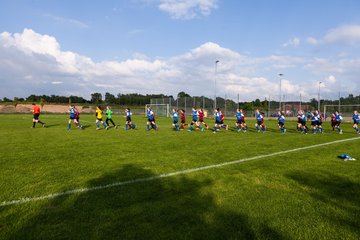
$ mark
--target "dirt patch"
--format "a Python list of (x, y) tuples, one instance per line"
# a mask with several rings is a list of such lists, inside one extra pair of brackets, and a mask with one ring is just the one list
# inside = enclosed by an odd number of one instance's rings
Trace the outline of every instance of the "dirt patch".
[[(32, 104), (17, 104), (16, 106), (14, 105), (0, 105), (0, 113), (30, 113), (32, 108)], [(45, 104), (40, 110), (44, 113), (67, 113), (69, 109), (69, 106), (67, 105), (49, 104)], [(81, 113), (94, 113), (95, 110), (91, 107), (76, 106)]]

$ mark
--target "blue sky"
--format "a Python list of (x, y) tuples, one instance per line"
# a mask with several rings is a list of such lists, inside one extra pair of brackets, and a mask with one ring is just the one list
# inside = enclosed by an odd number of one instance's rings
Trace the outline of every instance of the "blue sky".
[[(284, 73), (282, 89), (286, 99), (296, 99), (300, 93), (306, 98), (315, 97), (320, 81), (323, 97), (336, 98), (340, 90), (343, 95), (360, 93), (360, 13), (360, 2), (351, 0), (337, 1), (319, 1), (252, 0), (155, 0), (101, 1), (47, 1), (43, 0), (13, 1), (2, 0), (0, 12), (0, 79), (2, 84), (0, 97), (23, 97), (33, 94), (79, 95), (87, 98), (94, 92), (128, 93), (132, 92), (176, 94), (181, 91), (196, 95), (214, 96), (214, 78), (218, 79), (217, 94), (235, 98), (239, 92), (241, 100), (270, 97), (274, 99), (279, 98), (279, 73)], [(215, 60), (219, 60), (217, 76), (214, 75)]]

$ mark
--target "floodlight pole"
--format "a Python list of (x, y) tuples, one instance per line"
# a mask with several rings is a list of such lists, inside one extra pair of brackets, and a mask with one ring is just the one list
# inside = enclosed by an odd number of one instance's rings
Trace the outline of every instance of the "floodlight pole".
[(279, 80), (280, 84), (279, 88), (280, 94), (279, 107), (279, 111), (282, 111), (282, 76), (285, 75), (281, 73), (279, 74), (278, 74), (280, 79)]
[(323, 82), (319, 81), (318, 88), (318, 111), (320, 111), (320, 99), (321, 101), (320, 96), (320, 91), (321, 83)]
[(217, 86), (217, 65), (219, 62), (219, 60), (216, 60), (215, 63), (215, 74), (214, 89), (214, 94), (215, 92), (214, 96), (215, 94), (214, 98), (215, 96), (214, 101), (214, 107), (216, 110), (217, 106), (217, 102), (216, 98), (217, 94), (216, 92)]

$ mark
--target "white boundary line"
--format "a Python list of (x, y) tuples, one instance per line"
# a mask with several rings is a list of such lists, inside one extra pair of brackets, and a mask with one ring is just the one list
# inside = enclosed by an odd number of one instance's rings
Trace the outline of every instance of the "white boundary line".
[(49, 199), (53, 199), (62, 196), (74, 194), (79, 193), (87, 192), (115, 187), (120, 186), (128, 185), (141, 182), (146, 182), (164, 178), (196, 172), (226, 166), (259, 159), (264, 158), (295, 152), (324, 146), (356, 140), (360, 140), (360, 137), (351, 138), (340, 140), (324, 143), (303, 147), (282, 151), (272, 153), (233, 161), (212, 165), (195, 168), (185, 170), (176, 172), (161, 174), (161, 175), (143, 178), (140, 178), (126, 181), (110, 183), (110, 184), (94, 186), (95, 187), (82, 188), (70, 190), (65, 191), (42, 196), (30, 198), (22, 198), (14, 200), (9, 201), (5, 201), (0, 203), (0, 207), (14, 205), (22, 203), (32, 202), (36, 202), (42, 200)]

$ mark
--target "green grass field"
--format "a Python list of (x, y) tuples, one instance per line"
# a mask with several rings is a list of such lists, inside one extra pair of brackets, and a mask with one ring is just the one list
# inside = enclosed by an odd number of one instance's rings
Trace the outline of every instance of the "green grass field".
[[(251, 131), (239, 134), (232, 129), (213, 134), (211, 130), (202, 132), (172, 131), (171, 119), (158, 118), (159, 131), (145, 131), (146, 118), (136, 115), (133, 120), (138, 126), (137, 130), (123, 131), (124, 118), (116, 117), (115, 121), (121, 124), (121, 128), (95, 131), (94, 116), (82, 115), (81, 120), (86, 127), (84, 131), (74, 128), (67, 132), (67, 115), (41, 115), (41, 119), (47, 123), (47, 128), (31, 128), (32, 115), (0, 115), (0, 204), (0, 239), (360, 239), (360, 140), (349, 122), (342, 125), (345, 133), (341, 135), (330, 130), (329, 123), (325, 123), (325, 134), (306, 135), (296, 132), (294, 122), (287, 122), (288, 133), (282, 135), (277, 128), (276, 121), (267, 121), (268, 131), (264, 134), (254, 131), (253, 122), (247, 121)], [(160, 178), (156, 176), (207, 166), (320, 144), (329, 142), (335, 143), (234, 164)], [(81, 188), (90, 190), (36, 201), (34, 198)], [(356, 161), (344, 161), (337, 158), (343, 152), (359, 159)], [(102, 186), (138, 179), (146, 180), (107, 188)], [(30, 202), (3, 205), (11, 201), (30, 197)], [(356, 138), (345, 142), (334, 141)]]

